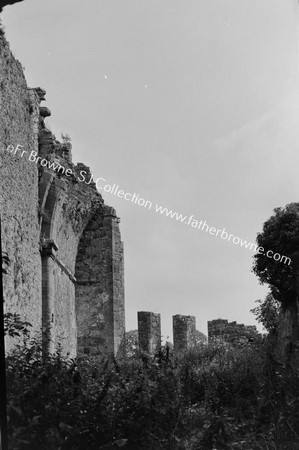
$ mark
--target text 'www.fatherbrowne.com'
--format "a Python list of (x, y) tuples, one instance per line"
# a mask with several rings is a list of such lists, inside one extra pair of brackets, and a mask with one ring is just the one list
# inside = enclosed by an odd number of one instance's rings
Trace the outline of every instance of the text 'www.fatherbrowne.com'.
[(258, 247), (257, 244), (249, 242), (235, 235), (229, 233), (224, 229), (218, 229), (214, 227), (210, 227), (205, 220), (197, 220), (193, 215), (185, 216), (177, 212), (157, 204), (153, 207), (153, 203), (149, 200), (145, 199), (136, 193), (127, 192), (119, 188), (118, 184), (108, 184), (105, 179), (101, 177), (95, 178), (94, 175), (81, 170), (78, 175), (73, 172), (72, 169), (64, 167), (58, 158), (49, 159), (40, 157), (36, 151), (31, 151), (29, 155), (22, 145), (18, 144), (15, 148), (12, 144), (3, 150), (8, 153), (22, 157), (28, 154), (28, 160), (31, 162), (41, 166), (57, 173), (63, 174), (69, 177), (75, 175), (79, 182), (83, 182), (88, 185), (91, 184), (95, 185), (98, 190), (123, 199), (129, 202), (145, 208), (149, 210), (154, 210), (157, 214), (161, 214), (178, 222), (217, 237), (255, 252), (259, 254), (263, 254), (272, 259), (279, 262), (290, 265), (291, 263), (291, 258), (275, 253), (271, 250), (265, 251), (264, 247)]

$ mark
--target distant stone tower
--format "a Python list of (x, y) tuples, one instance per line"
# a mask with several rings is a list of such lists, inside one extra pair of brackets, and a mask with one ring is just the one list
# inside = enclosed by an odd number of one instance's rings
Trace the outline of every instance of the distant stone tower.
[(258, 332), (255, 326), (247, 326), (243, 324), (238, 324), (236, 321), (230, 322), (224, 319), (218, 319), (216, 320), (208, 321), (208, 339), (211, 340), (216, 339), (220, 339), (232, 343), (246, 342), (258, 336)]
[(180, 352), (185, 351), (195, 346), (196, 342), (196, 320), (195, 316), (173, 315), (173, 332), (174, 352), (176, 353)]
[(152, 312), (146, 312), (138, 312), (138, 336), (139, 350), (143, 351), (153, 356), (159, 353), (161, 349), (161, 325), (160, 314), (156, 314)]

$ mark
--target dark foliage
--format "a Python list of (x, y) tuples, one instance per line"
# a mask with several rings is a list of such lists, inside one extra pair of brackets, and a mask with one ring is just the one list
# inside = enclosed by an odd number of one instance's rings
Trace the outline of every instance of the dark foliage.
[(4, 331), (5, 335), (7, 335), (11, 337), (16, 337), (16, 336), (20, 337), (21, 335), (26, 336), (29, 334), (29, 329), (32, 325), (30, 323), (26, 321), (22, 321), (20, 315), (13, 313), (7, 312), (9, 313), (4, 314)]
[[(265, 283), (269, 285), (271, 293), (274, 299), (280, 302), (285, 306), (289, 303), (293, 301), (296, 295), (296, 278), (299, 266), (299, 203), (291, 203), (282, 208), (278, 208), (274, 209), (274, 214), (264, 223), (262, 232), (257, 235), (257, 242), (259, 246), (264, 248), (264, 252), (256, 254), (253, 268), (253, 272), (257, 275), (261, 283)], [(291, 265), (282, 261), (275, 261), (273, 257), (271, 259), (265, 254), (270, 250), (275, 253), (291, 258)]]
[(250, 311), (255, 315), (258, 322), (262, 324), (269, 334), (276, 335), (279, 321), (280, 304), (271, 294), (267, 294), (267, 295), (264, 301), (260, 300), (255, 301), (259, 304), (254, 308)]
[(299, 425), (299, 382), (298, 375), (287, 370), (273, 358), (266, 338), (258, 342), (232, 346), (220, 341), (202, 345), (178, 358), (162, 353), (159, 361), (136, 355), (121, 361), (111, 360), (96, 362), (90, 359), (70, 360), (62, 356), (59, 348), (55, 355), (44, 356), (40, 340), (32, 340), (17, 348), (7, 359), (8, 381), (8, 406), (10, 442), (10, 450), (60, 450), (112, 449), (122, 447), (126, 449), (186, 449), (190, 450), (235, 449), (249, 450), (256, 449), (285, 449), (298, 448), (299, 438), (296, 431)]
[(3, 8), (8, 5), (12, 5), (19, 2), (24, 1), (22, 0), (0, 0), (0, 12), (2, 12)]

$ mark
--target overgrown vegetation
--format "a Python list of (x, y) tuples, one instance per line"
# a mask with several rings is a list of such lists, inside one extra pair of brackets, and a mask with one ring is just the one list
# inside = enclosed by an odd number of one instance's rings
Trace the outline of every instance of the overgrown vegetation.
[(94, 361), (90, 359), (72, 360), (63, 357), (59, 348), (55, 355), (44, 356), (39, 339), (27, 340), (7, 358), (8, 402), (10, 449), (17, 450), (64, 450), (125, 448), (132, 449), (240, 449), (244, 450), (263, 449), (298, 449), (299, 439), (296, 431), (299, 427), (299, 376), (274, 360), (266, 337), (254, 343), (235, 346), (222, 342), (202, 343), (196, 349), (176, 358), (166, 353), (154, 360), (144, 355), (136, 355), (121, 361), (112, 360)]
[[(169, 346), (154, 359), (137, 351), (137, 330), (127, 333), (128, 358), (121, 360), (110, 359), (100, 361), (87, 358), (75, 360), (65, 358), (58, 347), (55, 355), (44, 355), (41, 339), (29, 339), (27, 331), (29, 324), (24, 322), (16, 315), (6, 316), (6, 333), (12, 336), (24, 335), (24, 344), (17, 346), (7, 359), (9, 450), (71, 450), (114, 449), (229, 450), (299, 450), (299, 370), (286, 358), (284, 363), (276, 358), (273, 348), (276, 339), (281, 305), (286, 308), (295, 302), (297, 285), (299, 204), (292, 204), (283, 209), (275, 209), (275, 214), (264, 225), (263, 233), (258, 235), (258, 244), (266, 250), (273, 249), (292, 258), (292, 266), (287, 266), (258, 254), (255, 258), (254, 270), (261, 282), (269, 284), (270, 292), (264, 301), (259, 301), (253, 312), (269, 333), (265, 336), (255, 336), (247, 342), (231, 344), (222, 341), (206, 342), (198, 335), (196, 348), (180, 356), (173, 355)], [(295, 313), (294, 324), (299, 319)]]
[[(264, 249), (263, 253), (258, 253), (254, 256), (255, 260), (253, 267), (253, 271), (257, 276), (262, 284), (268, 284), (272, 296), (276, 301), (281, 303), (284, 308), (293, 303), (296, 299), (297, 289), (299, 261), (299, 203), (290, 203), (284, 207), (274, 208), (274, 214), (264, 223), (262, 232), (257, 234), (257, 244)], [(272, 258), (267, 257), (267, 252), (270, 250), (292, 259), (290, 264), (286, 264), (277, 261)]]
[(254, 308), (250, 311), (256, 316), (256, 320), (261, 323), (267, 332), (272, 336), (277, 334), (278, 325), (279, 323), (279, 319), (280, 303), (273, 297), (271, 293), (268, 293), (263, 301), (259, 299), (255, 302), (259, 305)]

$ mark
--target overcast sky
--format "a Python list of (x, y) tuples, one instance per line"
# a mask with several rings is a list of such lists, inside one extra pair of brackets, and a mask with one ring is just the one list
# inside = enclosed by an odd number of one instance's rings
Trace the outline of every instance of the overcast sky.
[[(61, 132), (71, 135), (75, 162), (82, 161), (91, 167), (95, 177), (104, 177), (109, 184), (116, 183), (124, 190), (188, 216), (192, 214), (197, 219), (252, 242), (275, 207), (299, 200), (299, 151), (298, 0), (90, 0), (86, 2), (71, 0), (26, 0), (22, 3), (5, 8), (2, 18), (13, 52), (25, 68), (25, 74), (30, 87), (42, 86), (47, 92), (45, 105), (53, 112), (47, 123), (59, 139)], [(247, 324), (256, 323), (250, 311), (256, 298), (264, 298), (266, 291), (251, 272), (253, 252), (186, 225), (106, 193), (105, 202), (115, 207), (121, 219), (121, 231), (125, 246), (126, 318), (127, 330), (137, 328), (137, 310), (160, 312), (162, 319), (162, 335), (171, 335), (171, 317), (175, 314), (196, 315), (198, 329), (206, 333), (206, 321), (221, 317)]]

